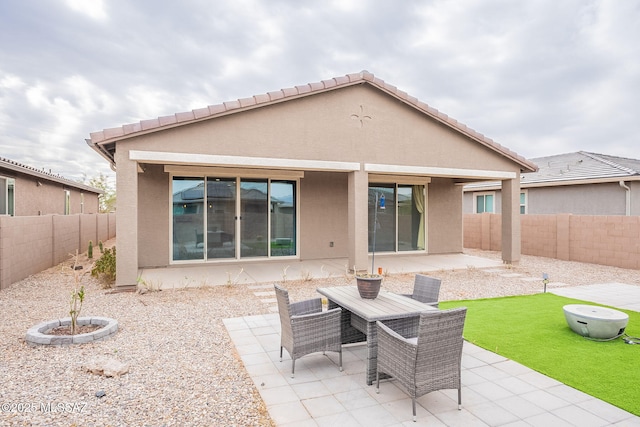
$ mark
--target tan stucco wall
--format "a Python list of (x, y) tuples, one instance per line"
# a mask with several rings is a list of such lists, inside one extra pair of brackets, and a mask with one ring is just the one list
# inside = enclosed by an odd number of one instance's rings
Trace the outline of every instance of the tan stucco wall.
[(95, 193), (83, 192), (78, 189), (66, 186), (62, 184), (26, 176), (19, 175), (15, 177), (15, 216), (22, 216), (43, 215), (54, 214), (64, 214), (65, 202), (65, 194), (64, 190), (69, 190), (71, 195), (71, 210), (70, 214), (76, 214), (81, 213), (81, 198), (80, 193), (84, 194), (84, 213), (98, 213), (98, 195)]
[[(522, 190), (527, 192), (527, 214), (549, 214), (568, 213), (576, 215), (626, 215), (626, 192), (617, 181), (608, 183), (582, 184), (527, 188)], [(490, 190), (486, 191), (468, 191), (464, 193), (464, 200), (463, 213), (473, 213), (473, 198), (475, 194), (484, 193), (491, 193), (495, 194), (494, 205), (494, 213), (501, 213), (502, 199), (501, 190)], [(631, 188), (631, 215), (640, 215), (640, 181), (626, 181), (626, 185)]]
[[(357, 86), (287, 102), (151, 134), (118, 143), (118, 148), (141, 150), (243, 156), (390, 164), (512, 171), (516, 169), (513, 163), (443, 125), (439, 124), (393, 98), (367, 86)], [(371, 116), (371, 120), (365, 119), (362, 126), (352, 115), (360, 113), (361, 104), (365, 115)]]
[(428, 193), (428, 248), (429, 253), (455, 253), (462, 252), (462, 186), (452, 185), (451, 179), (441, 179), (435, 178), (429, 186)]
[(167, 265), (169, 258), (171, 240), (170, 235), (170, 191), (169, 174), (165, 173), (162, 165), (146, 165), (144, 173), (138, 174), (139, 186), (138, 196), (140, 213), (138, 221), (139, 233), (139, 238), (143, 245), (139, 253), (139, 262), (141, 267), (154, 267)]
[[(339, 258), (348, 256), (348, 220), (347, 216), (348, 202), (347, 186), (348, 176), (344, 173), (310, 172), (300, 181), (300, 257), (304, 259)], [(333, 241), (333, 248), (329, 245)]]

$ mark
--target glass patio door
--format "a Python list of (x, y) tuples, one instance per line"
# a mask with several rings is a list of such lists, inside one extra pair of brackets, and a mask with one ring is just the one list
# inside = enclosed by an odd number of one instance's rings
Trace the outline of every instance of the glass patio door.
[(296, 255), (296, 182), (259, 179), (200, 177), (172, 177), (173, 204), (172, 217), (173, 239), (173, 261), (228, 259)]
[(221, 178), (207, 177), (207, 209), (206, 214), (207, 233), (205, 237), (206, 243), (206, 259), (236, 258), (236, 236), (237, 232), (236, 227), (237, 209), (236, 202), (237, 198), (236, 191), (236, 179), (232, 178)]
[(240, 202), (240, 251), (241, 257), (264, 257), (268, 256), (269, 248), (269, 240), (268, 219), (269, 213), (268, 184), (268, 180), (245, 179), (241, 179), (240, 187), (241, 191)]
[(369, 229), (368, 244), (369, 252), (373, 252), (374, 246), (376, 252), (395, 252), (425, 250), (425, 185), (385, 184), (369, 184), (369, 207), (368, 211)]

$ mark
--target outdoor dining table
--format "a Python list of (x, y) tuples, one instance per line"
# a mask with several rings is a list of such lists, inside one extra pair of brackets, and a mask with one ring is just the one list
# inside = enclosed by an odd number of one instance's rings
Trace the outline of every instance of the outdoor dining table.
[(366, 381), (369, 386), (374, 383), (377, 370), (377, 338), (376, 321), (381, 321), (400, 333), (415, 336), (418, 327), (419, 313), (438, 309), (429, 305), (404, 296), (385, 291), (381, 291), (375, 299), (367, 299), (361, 298), (356, 286), (319, 287), (316, 291), (327, 298), (329, 309), (342, 307), (342, 340), (343, 344), (366, 341), (367, 348)]

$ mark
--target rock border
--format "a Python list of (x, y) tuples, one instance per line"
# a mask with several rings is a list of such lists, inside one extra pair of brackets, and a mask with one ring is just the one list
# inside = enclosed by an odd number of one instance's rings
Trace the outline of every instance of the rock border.
[(70, 325), (72, 318), (66, 318), (43, 322), (34, 326), (27, 331), (25, 339), (30, 346), (61, 346), (86, 343), (104, 340), (117, 332), (118, 328), (118, 322), (114, 319), (103, 317), (93, 316), (91, 317), (81, 317), (77, 319), (77, 325), (101, 325), (102, 327), (94, 331), (87, 333), (72, 335), (49, 335), (44, 333), (47, 331), (57, 327)]

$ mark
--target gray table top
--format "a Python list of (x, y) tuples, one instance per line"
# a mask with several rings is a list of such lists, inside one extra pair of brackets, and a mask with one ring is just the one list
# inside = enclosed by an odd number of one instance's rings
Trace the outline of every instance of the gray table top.
[(356, 286), (339, 286), (337, 287), (330, 287), (318, 288), (317, 292), (326, 297), (330, 300), (361, 317), (368, 322), (373, 322), (379, 320), (395, 319), (418, 316), (421, 312), (434, 310), (438, 310), (431, 306), (404, 296), (381, 290), (376, 299), (364, 299), (360, 297)]

